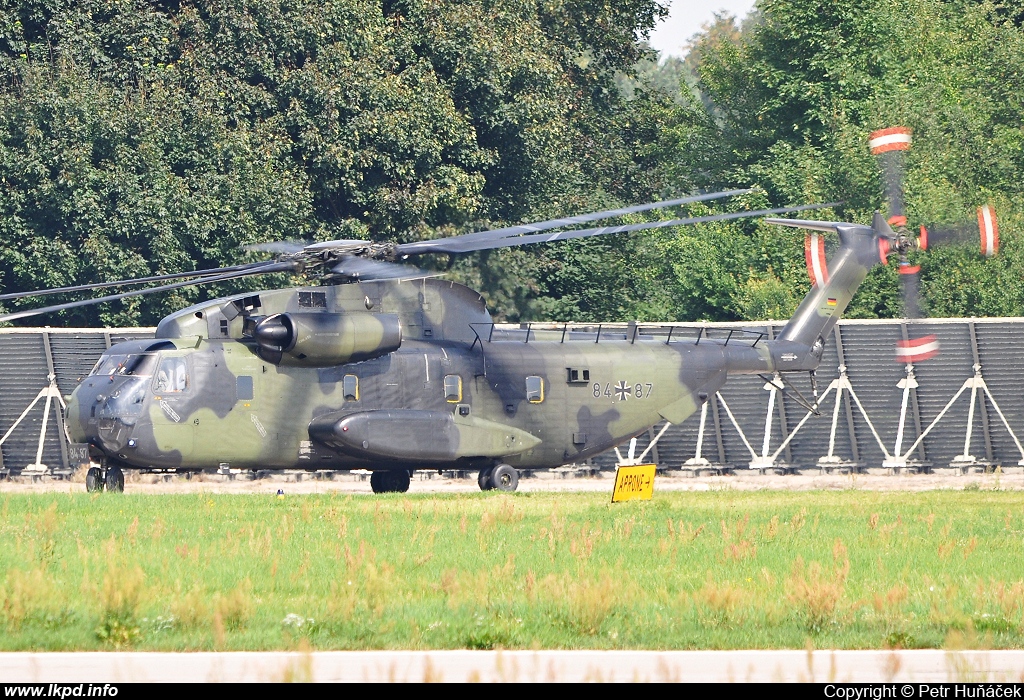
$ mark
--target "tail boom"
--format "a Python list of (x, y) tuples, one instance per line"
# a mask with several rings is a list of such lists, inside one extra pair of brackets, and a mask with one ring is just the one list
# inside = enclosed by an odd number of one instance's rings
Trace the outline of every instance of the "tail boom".
[(778, 370), (804, 370), (816, 368), (820, 361), (825, 339), (849, 304), (871, 268), (876, 264), (883, 263), (888, 252), (888, 226), (877, 216), (873, 227), (836, 222), (804, 222), (781, 219), (769, 219), (773, 223), (817, 230), (833, 231), (839, 235), (841, 243), (840, 249), (827, 265), (827, 274), (822, 276), (821, 283), (814, 284), (773, 345), (772, 354)]

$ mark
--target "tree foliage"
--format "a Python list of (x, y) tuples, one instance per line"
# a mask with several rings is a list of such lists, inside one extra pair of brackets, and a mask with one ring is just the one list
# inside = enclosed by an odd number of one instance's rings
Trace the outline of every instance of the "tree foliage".
[[(915, 143), (908, 155), (907, 203), (912, 224), (962, 220), (979, 204), (993, 200), (999, 209), (1003, 255), (989, 262), (966, 250), (937, 251), (921, 259), (925, 292), (933, 314), (1024, 315), (1024, 251), (1017, 250), (1024, 168), (1024, 5), (1018, 0), (842, 0), (826, 5), (805, 0), (760, 0), (757, 13), (741, 26), (721, 15), (697, 37), (686, 60), (655, 64), (643, 38), (665, 10), (656, 0), (470, 0), (320, 1), (0, 0), (0, 285), (8, 292), (234, 263), (246, 259), (239, 246), (267, 240), (353, 238), (405, 241), (673, 196), (696, 189), (757, 185), (762, 191), (719, 206), (750, 208), (842, 199), (840, 210), (815, 214), (865, 222), (882, 203), (881, 177), (865, 143), (871, 130), (899, 123), (913, 128)], [(775, 318), (789, 315), (807, 289), (800, 234), (750, 221), (497, 251), (454, 261), (449, 274), (482, 290), (498, 318), (602, 321)], [(287, 282), (279, 278), (190, 290), (61, 314), (62, 323), (151, 323), (173, 309), (228, 290)], [(888, 266), (872, 273), (850, 310), (857, 317), (901, 314), (894, 271)]]
[[(0, 165), (1, 283), (10, 291), (235, 262), (242, 244), (275, 239), (359, 237), (406, 240), (628, 199), (651, 199), (665, 186), (633, 140), (650, 101), (622, 99), (614, 85), (615, 73), (630, 70), (645, 51), (638, 41), (664, 11), (653, 0), (538, 2), (335, 1), (331, 2), (146, 2), (142, 0), (6, 1), (0, 4)], [(202, 291), (95, 312), (85, 309), (67, 314), (67, 322), (149, 322)], [(493, 301), (508, 316), (520, 315), (529, 303), (492, 286)], [(507, 270), (531, 289), (530, 266)], [(515, 262), (516, 253), (491, 255), (492, 263)]]
[[(921, 258), (924, 292), (934, 315), (1021, 315), (1024, 311), (1024, 293), (1016, 233), (1020, 226), (1024, 163), (1024, 34), (1021, 30), (1021, 3), (962, 0), (876, 0), (823, 4), (800, 0), (761, 0), (757, 20), (746, 25), (738, 39), (701, 44), (700, 86), (713, 106), (720, 160), (711, 182), (725, 174), (764, 186), (774, 200), (844, 200), (840, 213), (845, 219), (868, 222), (872, 211), (883, 206), (881, 178), (865, 144), (870, 131), (892, 125), (912, 127), (915, 141), (907, 157), (906, 201), (911, 225), (961, 221), (972, 217), (974, 206), (993, 200), (1001, 217), (1002, 257), (983, 262), (976, 249), (938, 251)], [(895, 277), (891, 269), (879, 268), (872, 275), (850, 309), (854, 316), (893, 316), (901, 314)]]

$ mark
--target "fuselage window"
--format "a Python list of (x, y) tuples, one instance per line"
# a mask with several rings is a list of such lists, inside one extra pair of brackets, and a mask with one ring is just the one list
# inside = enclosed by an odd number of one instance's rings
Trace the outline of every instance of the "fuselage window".
[(344, 399), (347, 401), (359, 401), (359, 379), (357, 375), (348, 374), (343, 377), (343, 387)]
[(459, 403), (462, 399), (462, 380), (460, 375), (446, 375), (444, 379), (444, 389), (446, 401), (450, 403)]
[(526, 388), (527, 400), (531, 403), (542, 403), (544, 400), (544, 382), (542, 377), (536, 376), (528, 376), (526, 379)]
[(251, 401), (254, 397), (254, 382), (252, 376), (241, 375), (236, 378), (236, 388), (237, 400)]
[(179, 357), (166, 357), (161, 360), (154, 382), (153, 391), (160, 393), (179, 393), (187, 390), (190, 383), (185, 358)]
[(326, 308), (326, 292), (304, 291), (298, 292), (298, 300), (300, 308)]
[(153, 370), (157, 362), (157, 355), (149, 353), (142, 354), (116, 355), (104, 355), (90, 374), (97, 375), (111, 375), (149, 377), (153, 375)]

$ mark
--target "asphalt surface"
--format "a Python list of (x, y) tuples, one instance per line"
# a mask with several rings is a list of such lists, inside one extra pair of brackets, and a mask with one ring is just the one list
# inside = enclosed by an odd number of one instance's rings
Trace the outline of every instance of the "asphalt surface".
[[(645, 651), (451, 651), (157, 653), (153, 652), (27, 653), (0, 653), (0, 679), (7, 683), (30, 682), (64, 683), (341, 681), (346, 682), (582, 682), (883, 682), (906, 683), (949, 682), (1024, 682), (1024, 651), (974, 651), (952, 652), (937, 650), (887, 651)], [(917, 686), (911, 686), (912, 696), (916, 698)]]
[[(810, 491), (817, 490), (919, 491), (945, 489), (1024, 490), (1024, 468), (1011, 468), (1008, 473), (936, 474), (821, 474), (808, 472), (783, 475), (742, 471), (723, 476), (688, 476), (677, 471), (655, 477), (655, 491), (774, 490)], [(340, 473), (329, 479), (294, 473), (253, 480), (217, 475), (197, 475), (191, 479), (178, 476), (168, 478), (129, 473), (126, 482), (126, 493), (168, 494), (173, 493), (241, 493), (274, 494), (280, 489), (289, 494), (341, 492), (372, 494), (367, 475)], [(596, 476), (582, 477), (569, 474), (539, 473), (537, 477), (520, 479), (519, 490), (523, 492), (606, 492), (611, 495), (614, 475), (609, 471)], [(474, 472), (467, 478), (446, 478), (431, 472), (416, 472), (409, 493), (479, 493)], [(0, 493), (69, 492), (85, 492), (84, 480), (61, 480), (44, 477), (35, 481), (24, 478), (0, 482)]]

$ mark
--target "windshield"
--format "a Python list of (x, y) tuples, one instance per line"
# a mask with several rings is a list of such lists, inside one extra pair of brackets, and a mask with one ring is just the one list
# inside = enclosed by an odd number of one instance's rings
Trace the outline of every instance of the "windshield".
[[(148, 392), (149, 382), (148, 378), (126, 375), (111, 386), (115, 387), (107, 399), (100, 403), (96, 410), (96, 417), (102, 419), (117, 419), (126, 425), (134, 425), (136, 418), (141, 415)], [(110, 375), (113, 382), (113, 377), (119, 375)]]
[(93, 375), (110, 376), (115, 375), (119, 376), (123, 375), (145, 377), (152, 376), (157, 360), (157, 355), (150, 353), (142, 353), (140, 354), (120, 354), (106, 355), (101, 358), (92, 372)]

